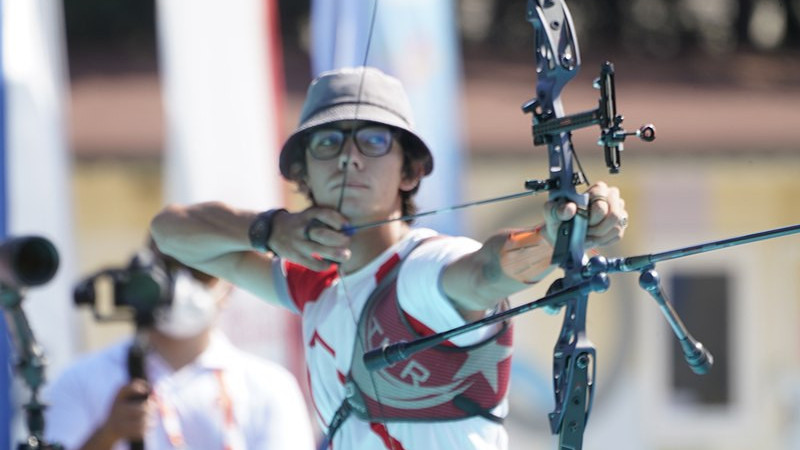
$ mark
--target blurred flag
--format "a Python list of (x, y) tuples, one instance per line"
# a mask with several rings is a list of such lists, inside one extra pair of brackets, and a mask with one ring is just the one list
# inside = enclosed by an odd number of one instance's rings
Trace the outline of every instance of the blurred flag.
[[(52, 241), (60, 254), (60, 267), (54, 279), (46, 285), (28, 290), (23, 306), (31, 328), (48, 361), (48, 378), (52, 379), (72, 359), (76, 346), (75, 325), (77, 316), (72, 304), (71, 285), (74, 280), (74, 256), (71, 205), (71, 165), (67, 141), (66, 113), (68, 76), (66, 69), (62, 3), (46, 0), (1, 0), (0, 5), (2, 40), (2, 122), (0, 128), (2, 159), (0, 158), (3, 194), (0, 200), (0, 232), (3, 236), (40, 235)], [(8, 412), (10, 379), (2, 377), (2, 408), (0, 412), (0, 446), (10, 441), (8, 428), (14, 416), (21, 417), (19, 408)], [(9, 368), (9, 356), (6, 339), (2, 339), (2, 367)], [(19, 377), (21, 388), (17, 402), (28, 402), (30, 393)], [(0, 325), (4, 338), (7, 330), (4, 320)], [(2, 370), (3, 377), (10, 374)]]
[[(461, 61), (457, 38), (456, 2), (449, 0), (313, 0), (311, 22), (313, 75), (336, 68), (363, 65), (374, 66), (400, 79), (408, 92), (415, 117), (416, 128), (433, 152), (435, 162), (433, 175), (424, 180), (416, 198), (421, 212), (454, 205), (462, 201), (461, 189), (464, 166), (462, 155), (465, 150), (461, 124)], [(458, 211), (422, 219), (419, 223), (449, 234), (461, 234), (467, 231), (463, 225), (463, 216)], [(374, 7), (378, 7), (371, 37), (370, 25)]]
[[(157, 15), (160, 71), (166, 114), (165, 188), (167, 201), (186, 204), (214, 200), (223, 201), (237, 207), (265, 210), (285, 203), (277, 166), (279, 145), (282, 141), (280, 116), (282, 112), (283, 78), (276, 2), (269, 0), (240, 0), (229, 2), (182, 0), (157, 0)], [(295, 370), (299, 369), (297, 352), (287, 346), (286, 336), (296, 336), (288, 328), (293, 326), (291, 313), (271, 306), (238, 289), (222, 317), (221, 325), (233, 342), (244, 349), (283, 363)]]

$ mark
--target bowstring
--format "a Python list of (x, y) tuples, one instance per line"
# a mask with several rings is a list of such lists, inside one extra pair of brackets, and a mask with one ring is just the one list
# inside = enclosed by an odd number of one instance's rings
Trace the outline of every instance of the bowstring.
[[(370, 21), (365, 51), (363, 58), (354, 117), (357, 121), (360, 107), (360, 100), (362, 96), (367, 64), (376, 21), (378, 5), (378, 0), (374, 0)], [(353, 307), (353, 302), (346, 285), (345, 279), (345, 275), (340, 264), (336, 263), (336, 269), (342, 291), (345, 296), (348, 310), (355, 327), (355, 334), (361, 345), (362, 351), (367, 351), (367, 346), (364, 338), (360, 336), (358, 319)], [(353, 151), (352, 149), (346, 153), (343, 170), (344, 171), (342, 183), (337, 204), (337, 212), (341, 213), (344, 199), (348, 173)], [(369, 376), (381, 416), (386, 416), (374, 377), (374, 374), (368, 370)], [(385, 422), (381, 423), (387, 431), (387, 439), (391, 450), (395, 450), (394, 443), (388, 428), (388, 423)], [(350, 139), (356, 140), (355, 133), (351, 133)], [(361, 355), (355, 355), (355, 357), (361, 357)]]

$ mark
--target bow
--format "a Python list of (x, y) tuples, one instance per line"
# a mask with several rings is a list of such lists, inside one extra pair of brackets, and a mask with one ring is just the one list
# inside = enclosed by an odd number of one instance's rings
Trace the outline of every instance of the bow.
[[(548, 293), (562, 291), (586, 282), (585, 238), (588, 224), (589, 194), (577, 192), (576, 185), (588, 184), (573, 150), (570, 130), (596, 124), (602, 128), (600, 142), (604, 148), (606, 164), (612, 174), (619, 172), (622, 143), (626, 135), (621, 128), (622, 116), (616, 114), (614, 86), (614, 68), (609, 62), (604, 64), (597, 84), (601, 92), (598, 109), (565, 117), (560, 95), (563, 88), (578, 72), (581, 62), (579, 47), (570, 13), (562, 0), (529, 0), (527, 6), (527, 20), (533, 25), (537, 76), (536, 97), (523, 105), (523, 111), (533, 114), (533, 145), (547, 145), (550, 177), (547, 181), (536, 183), (549, 191), (549, 199), (554, 202), (572, 201), (578, 206), (576, 215), (558, 227), (552, 262), (563, 269), (564, 275), (550, 286)], [(586, 319), (589, 291), (607, 289), (609, 283), (606, 279), (593, 289), (581, 289), (564, 301), (565, 310), (563, 324), (554, 348), (553, 365), (553, 383), (556, 407), (549, 415), (551, 432), (559, 435), (559, 448), (581, 449), (583, 432), (592, 406), (596, 360), (595, 349), (586, 334)], [(654, 129), (648, 125), (647, 138), (654, 139)]]

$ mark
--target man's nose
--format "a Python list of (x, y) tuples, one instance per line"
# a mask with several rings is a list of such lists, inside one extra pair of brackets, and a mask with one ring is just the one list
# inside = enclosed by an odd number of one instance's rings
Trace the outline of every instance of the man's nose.
[(339, 166), (343, 171), (348, 165), (353, 165), (360, 169), (363, 165), (363, 161), (362, 156), (356, 145), (354, 136), (349, 135), (343, 144), (342, 151), (340, 155)]

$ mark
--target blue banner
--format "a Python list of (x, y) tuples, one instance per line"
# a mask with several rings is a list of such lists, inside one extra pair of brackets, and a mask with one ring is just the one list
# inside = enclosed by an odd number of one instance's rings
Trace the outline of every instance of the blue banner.
[[(0, 449), (9, 449), (11, 442), (10, 429), (13, 415), (11, 399), (11, 377), (10, 348), (5, 320), (0, 320)], [(5, 240), (7, 233), (7, 219), (6, 215), (7, 207), (6, 158), (6, 129), (7, 123), (6, 119), (5, 76), (3, 76), (0, 86), (0, 239)], [(3, 60), (3, 13), (2, 2), (0, 2), (0, 73), (5, 74)]]

